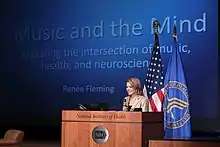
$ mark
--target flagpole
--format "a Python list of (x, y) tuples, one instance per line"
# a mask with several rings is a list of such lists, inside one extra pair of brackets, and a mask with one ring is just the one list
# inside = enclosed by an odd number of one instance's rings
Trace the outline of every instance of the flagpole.
[(177, 33), (176, 29), (176, 25), (174, 25), (173, 34), (173, 38), (176, 42), (177, 40), (177, 36), (176, 33), (177, 35), (176, 31)]
[(175, 45), (175, 52), (177, 55), (178, 50), (177, 43), (178, 43), (177, 32), (176, 25), (174, 25), (173, 32), (173, 37)]
[[(159, 31), (158, 30), (160, 26), (160, 22), (156, 20), (153, 22), (154, 33), (155, 39), (155, 44), (154, 44), (157, 50), (161, 49), (160, 48), (160, 47), (156, 45), (159, 45)], [(163, 112), (163, 107), (164, 101), (162, 101), (161, 104), (161, 112)]]
[(159, 44), (159, 37), (158, 39), (159, 34), (158, 27), (160, 26), (160, 22), (156, 20), (153, 22), (153, 26), (155, 38), (155, 44)]

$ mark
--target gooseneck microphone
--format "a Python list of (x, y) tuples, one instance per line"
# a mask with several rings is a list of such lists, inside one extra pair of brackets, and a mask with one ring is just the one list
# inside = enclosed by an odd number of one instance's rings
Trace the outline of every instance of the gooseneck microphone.
[(78, 108), (81, 110), (86, 111), (84, 110), (88, 110), (86, 107), (81, 104), (78, 104)]
[(127, 100), (128, 99), (124, 99), (123, 106), (128, 107), (126, 104)]

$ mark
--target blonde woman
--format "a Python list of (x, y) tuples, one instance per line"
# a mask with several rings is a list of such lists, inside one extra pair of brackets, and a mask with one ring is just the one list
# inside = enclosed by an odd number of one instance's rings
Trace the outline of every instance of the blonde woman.
[(129, 95), (124, 98), (123, 107), (123, 111), (137, 111), (148, 112), (149, 108), (148, 109), (148, 104), (149, 102), (147, 97), (142, 96), (142, 90), (140, 80), (138, 78), (132, 77), (134, 78), (129, 78), (126, 83), (126, 90), (128, 94)]

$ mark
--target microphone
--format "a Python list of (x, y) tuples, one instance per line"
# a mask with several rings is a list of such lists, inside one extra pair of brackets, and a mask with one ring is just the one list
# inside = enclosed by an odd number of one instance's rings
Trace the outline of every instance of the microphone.
[(126, 105), (127, 99), (124, 99), (123, 106), (127, 106), (126, 107), (128, 106)]
[(81, 110), (86, 111), (84, 110), (88, 110), (86, 107), (81, 104), (78, 104), (78, 108)]

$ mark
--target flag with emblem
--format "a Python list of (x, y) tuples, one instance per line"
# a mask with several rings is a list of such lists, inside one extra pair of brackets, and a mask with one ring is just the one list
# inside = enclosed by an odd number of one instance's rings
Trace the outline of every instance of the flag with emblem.
[(145, 97), (149, 99), (149, 111), (152, 112), (160, 112), (162, 109), (162, 104), (164, 96), (163, 93), (164, 87), (163, 80), (164, 82), (163, 69), (162, 60), (161, 58), (159, 42), (158, 31), (159, 22), (157, 21), (155, 21), (153, 25), (154, 25), (154, 32), (155, 36), (153, 49), (150, 62), (147, 73), (146, 82), (145, 80), (144, 86), (143, 93)]
[(191, 130), (190, 111), (190, 107), (188, 91), (182, 63), (180, 54), (178, 48), (178, 43), (176, 33), (176, 26), (174, 26), (174, 31), (173, 36), (174, 44), (173, 49), (168, 65), (165, 77), (164, 84), (165, 85), (164, 92), (164, 101), (163, 105), (164, 113), (164, 125), (165, 137), (170, 138), (190, 138), (191, 136)]

